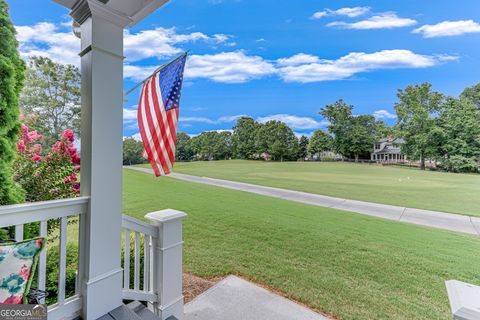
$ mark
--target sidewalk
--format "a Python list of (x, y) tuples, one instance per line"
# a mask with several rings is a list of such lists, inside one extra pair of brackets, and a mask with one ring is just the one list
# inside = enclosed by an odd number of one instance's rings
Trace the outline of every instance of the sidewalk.
[[(170, 177), (181, 180), (205, 184), (263, 195), (297, 202), (324, 207), (333, 208), (341, 210), (393, 220), (464, 233), (480, 236), (480, 217), (476, 217), (433, 211), (359, 201), (326, 196), (296, 191), (237, 182), (189, 175), (177, 173), (172, 173)], [(125, 167), (125, 168), (154, 174), (152, 169), (137, 167)]]
[(233, 276), (229, 276), (187, 304), (185, 306), (185, 320), (251, 320), (255, 319), (268, 320), (327, 320), (329, 319), (301, 305), (282, 297), (243, 279)]

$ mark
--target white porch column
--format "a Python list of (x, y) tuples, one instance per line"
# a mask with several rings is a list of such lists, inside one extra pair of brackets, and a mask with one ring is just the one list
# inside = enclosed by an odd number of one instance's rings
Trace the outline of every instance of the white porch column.
[(161, 320), (165, 320), (171, 316), (173, 316), (180, 320), (184, 319), (184, 304), (182, 288), (182, 251), (183, 247), (182, 228), (182, 220), (187, 216), (184, 212), (169, 209), (150, 213), (144, 217), (152, 221), (158, 228), (158, 233), (157, 242), (153, 244), (155, 253), (153, 265), (157, 268), (153, 271), (153, 287), (154, 291), (158, 296), (158, 303), (155, 305), (156, 311)]
[(83, 320), (96, 319), (122, 304), (121, 233), (122, 209), (122, 138), (123, 70), (123, 28), (131, 21), (122, 14), (115, 12), (96, 0), (84, 0), (76, 3), (70, 15), (81, 25), (81, 72), (82, 76), (81, 91), (82, 96), (81, 119), (81, 195), (90, 197), (90, 203), (86, 218), (82, 225), (84, 231), (81, 241), (81, 251), (83, 258), (81, 262), (81, 291), (83, 298)]

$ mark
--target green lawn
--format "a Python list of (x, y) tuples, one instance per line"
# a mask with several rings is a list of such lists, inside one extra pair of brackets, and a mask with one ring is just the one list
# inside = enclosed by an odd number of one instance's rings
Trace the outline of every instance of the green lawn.
[[(268, 285), (314, 308), (321, 309), (341, 319), (451, 319), (444, 281), (448, 279), (456, 279), (480, 284), (480, 240), (476, 237), (343, 212), (337, 210), (306, 205), (268, 197), (167, 178), (155, 178), (149, 174), (124, 169), (124, 212), (141, 220), (146, 213), (166, 208), (173, 208), (187, 212), (189, 216), (184, 222), (184, 270), (202, 276), (210, 277), (231, 274), (239, 274), (258, 282)], [(263, 165), (259, 164), (252, 165), (252, 169)], [(418, 173), (412, 170), (412, 177)], [(293, 171), (296, 165), (290, 165)]]
[(230, 161), (175, 163), (175, 171), (180, 173), (217, 178), (295, 190), (351, 199), (425, 209), (480, 216), (480, 175), (469, 175), (427, 171), (423, 172), (417, 169), (366, 165), (348, 163), (288, 162), (283, 163), (273, 162), (247, 161), (234, 160)]

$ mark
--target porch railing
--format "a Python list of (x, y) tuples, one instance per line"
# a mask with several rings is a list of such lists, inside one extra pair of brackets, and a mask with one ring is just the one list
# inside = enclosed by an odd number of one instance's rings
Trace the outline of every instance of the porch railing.
[[(47, 273), (47, 258), (55, 257), (58, 268), (56, 296), (40, 302), (47, 303), (49, 320), (78, 318), (82, 313), (82, 298), (78, 283), (82, 283), (81, 277), (83, 273), (82, 266), (86, 257), (80, 255), (82, 248), (82, 241), (85, 237), (85, 217), (89, 202), (89, 197), (76, 198), (5, 206), (0, 206), (0, 228), (9, 228), (15, 241), (22, 241), (28, 229), (28, 237), (42, 236), (48, 240), (40, 256), (34, 285), (39, 289), (44, 291), (52, 286)], [(123, 265), (124, 272), (123, 299), (143, 301), (163, 320), (173, 316), (179, 319), (183, 319), (182, 268), (182, 221), (186, 214), (175, 210), (169, 209), (151, 213), (145, 216), (151, 223), (146, 223), (127, 216), (122, 216), (123, 236)], [(76, 252), (76, 272), (75, 287), (67, 287), (67, 247), (71, 242), (79, 246)], [(38, 234), (32, 234), (32, 228), (24, 228), (35, 224), (34, 230), (38, 230)], [(58, 249), (58, 258), (54, 253)]]
[(150, 224), (124, 215), (122, 223), (123, 229), (123, 267), (124, 271), (123, 286), (123, 299), (128, 300), (136, 300), (146, 302), (149, 308), (163, 320), (173, 316), (179, 319), (183, 318), (182, 269), (182, 219), (187, 216), (184, 212), (168, 209), (161, 211), (150, 213), (144, 217), (150, 220)]
[[(73, 319), (80, 315), (82, 308), (82, 302), (80, 293), (78, 291), (78, 286), (75, 287), (73, 296), (67, 296), (66, 290), (67, 250), (67, 240), (75, 242), (80, 246), (80, 240), (83, 236), (85, 231), (83, 227), (83, 218), (87, 210), (89, 198), (87, 196), (78, 198), (4, 206), (0, 206), (0, 228), (6, 228), (10, 227), (14, 229), (14, 237), (15, 241), (22, 241), (24, 237), (25, 226), (36, 222), (38, 229), (38, 234), (29, 234), (29, 236), (40, 236), (48, 239), (44, 249), (40, 255), (36, 277), (36, 286), (41, 290), (45, 290), (47, 283), (47, 258), (52, 240), (58, 243), (58, 279), (57, 296), (53, 303), (48, 306), (49, 319)], [(78, 229), (78, 239), (67, 239), (67, 236), (76, 233), (69, 230), (74, 224)], [(54, 222), (55, 227), (50, 232), (50, 237), (48, 234), (48, 224)], [(80, 262), (77, 268), (77, 274), (82, 275)], [(77, 256), (77, 261), (81, 261), (81, 257)], [(82, 280), (77, 278), (77, 282)]]

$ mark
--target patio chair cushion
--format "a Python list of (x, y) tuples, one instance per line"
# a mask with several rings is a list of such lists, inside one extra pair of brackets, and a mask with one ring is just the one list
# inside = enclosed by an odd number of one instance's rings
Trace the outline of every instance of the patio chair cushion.
[(14, 243), (6, 243), (0, 244), (0, 303), (7, 304), (15, 304), (28, 303), (27, 298), (35, 271), (39, 255), (44, 244), (44, 238), (36, 238)]

